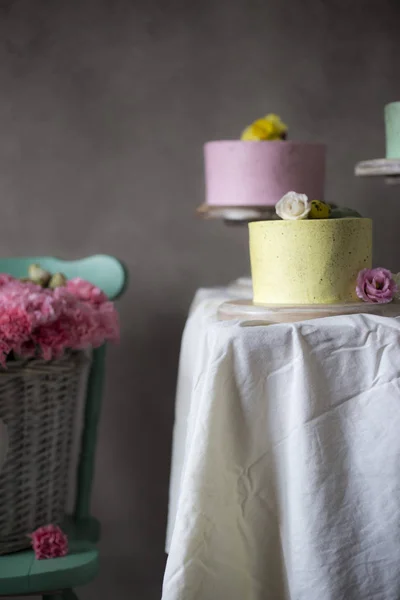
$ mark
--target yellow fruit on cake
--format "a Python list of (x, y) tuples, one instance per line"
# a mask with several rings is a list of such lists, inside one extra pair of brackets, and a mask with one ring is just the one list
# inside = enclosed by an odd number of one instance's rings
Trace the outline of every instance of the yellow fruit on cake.
[(331, 211), (331, 207), (327, 204), (321, 201), (317, 200), (313, 200), (311, 203), (311, 208), (308, 217), (312, 219), (326, 219), (330, 217)]

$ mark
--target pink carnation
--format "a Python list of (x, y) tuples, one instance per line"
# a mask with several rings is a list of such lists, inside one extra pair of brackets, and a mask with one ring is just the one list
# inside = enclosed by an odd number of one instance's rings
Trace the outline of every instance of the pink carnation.
[(58, 526), (52, 525), (47, 525), (37, 529), (36, 531), (31, 534), (32, 546), (37, 560), (58, 558), (66, 556), (68, 552), (68, 538)]
[(26, 295), (25, 305), (27, 310), (32, 316), (35, 326), (51, 322), (57, 319), (62, 309), (60, 304), (55, 297), (51, 290), (43, 289), (39, 291), (32, 292)]
[(2, 273), (4, 274), (1, 274), (0, 272), (0, 287), (9, 283), (10, 282), (15, 280), (15, 278), (10, 275)]
[[(42, 349), (43, 357), (47, 360), (59, 357), (63, 352), (67, 348), (74, 350), (84, 349), (94, 345), (96, 338), (96, 324), (93, 312), (86, 306), (81, 303), (67, 292), (68, 296), (64, 299), (62, 312), (57, 319), (44, 324), (37, 328), (33, 335), (35, 342)], [(106, 340), (102, 335), (102, 344)]]
[[(99, 346), (106, 340), (113, 340), (115, 336), (111, 328), (104, 325), (99, 315), (102, 311), (102, 306), (83, 302), (76, 296), (70, 293), (66, 287), (60, 287), (53, 291), (55, 300), (59, 303), (61, 309), (58, 318), (39, 327), (34, 334), (35, 341), (41, 348), (45, 359), (55, 358), (61, 355), (65, 348), (76, 350)], [(117, 314), (111, 302), (113, 314)]]
[(28, 312), (21, 306), (15, 305), (11, 305), (5, 310), (0, 310), (0, 339), (4, 340), (12, 346), (16, 346), (29, 337), (32, 331), (32, 319)]
[(32, 319), (19, 300), (8, 301), (0, 296), (0, 364), (4, 365), (7, 355), (12, 351), (19, 353), (24, 342), (31, 336), (33, 327)]
[(100, 289), (89, 282), (80, 278), (74, 278), (67, 281), (66, 289), (81, 300), (96, 305), (100, 304), (107, 301), (107, 296)]
[[(99, 306), (96, 314), (97, 326), (97, 334), (104, 337), (109, 341), (118, 342), (120, 333), (119, 318), (117, 311), (116, 311), (112, 302), (108, 301)], [(101, 340), (96, 345), (101, 345)]]
[(54, 290), (45, 289), (31, 282), (23, 282), (0, 274), (0, 363), (4, 364), (7, 355), (12, 352), (27, 359), (38, 355), (47, 360), (59, 357), (66, 349), (77, 350), (100, 346), (106, 341), (114, 341), (118, 339), (119, 333), (118, 315), (113, 305), (100, 289), (81, 279), (73, 279), (66, 287), (59, 287)]
[(368, 303), (388, 303), (392, 301), (394, 295), (397, 291), (397, 286), (389, 270), (382, 268), (377, 268), (373, 269), (364, 269), (358, 274), (356, 288), (356, 292), (358, 297)]

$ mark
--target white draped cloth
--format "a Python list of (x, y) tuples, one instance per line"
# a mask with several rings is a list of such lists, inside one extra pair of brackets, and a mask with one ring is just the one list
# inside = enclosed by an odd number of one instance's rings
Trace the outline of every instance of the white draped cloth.
[(231, 290), (202, 291), (196, 298), (183, 335), (178, 385), (167, 542), (168, 557), (163, 586), (162, 600), (400, 600), (400, 320), (364, 315), (341, 316), (290, 324), (261, 326), (239, 321), (217, 322), (216, 307), (231, 295)]

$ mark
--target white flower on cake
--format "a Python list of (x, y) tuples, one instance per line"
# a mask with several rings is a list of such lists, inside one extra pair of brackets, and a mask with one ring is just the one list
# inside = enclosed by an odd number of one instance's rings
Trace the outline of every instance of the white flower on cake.
[(275, 207), (277, 215), (282, 219), (287, 220), (299, 220), (308, 218), (311, 208), (311, 203), (305, 194), (299, 194), (293, 191), (290, 191), (279, 200)]

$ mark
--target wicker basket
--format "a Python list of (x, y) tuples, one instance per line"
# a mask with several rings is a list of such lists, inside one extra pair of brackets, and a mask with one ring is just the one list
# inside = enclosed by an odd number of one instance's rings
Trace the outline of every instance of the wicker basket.
[(49, 523), (58, 524), (63, 520), (68, 491), (69, 471), (76, 411), (80, 394), (86, 385), (89, 361), (84, 353), (74, 352), (60, 360), (47, 362), (36, 360), (10, 362), (7, 369), (0, 369), (0, 419), (7, 425), (8, 449), (4, 464), (0, 471), (0, 555), (20, 550), (31, 545), (28, 535), (38, 527)]

